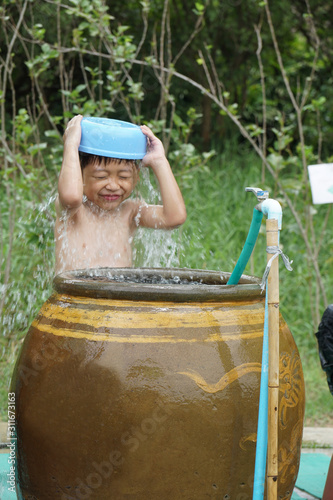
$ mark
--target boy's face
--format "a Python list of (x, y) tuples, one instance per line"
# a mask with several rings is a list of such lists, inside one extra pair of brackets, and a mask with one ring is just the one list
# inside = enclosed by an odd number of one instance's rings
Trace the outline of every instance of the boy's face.
[(119, 164), (116, 160), (112, 160), (106, 165), (102, 158), (101, 163), (90, 163), (84, 168), (82, 173), (83, 177), (83, 191), (89, 200), (104, 210), (112, 211), (119, 207), (122, 202), (130, 196), (134, 189), (138, 178), (138, 173), (132, 163), (123, 161)]

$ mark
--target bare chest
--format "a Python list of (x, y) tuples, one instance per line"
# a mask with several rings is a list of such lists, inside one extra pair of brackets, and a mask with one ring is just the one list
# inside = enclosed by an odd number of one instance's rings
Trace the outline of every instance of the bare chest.
[(79, 269), (99, 267), (128, 267), (132, 266), (132, 249), (133, 231), (130, 230), (130, 226), (126, 214), (121, 214), (116, 217), (92, 217), (83, 213), (80, 217), (74, 220), (70, 219), (57, 225), (55, 238), (56, 242), (56, 261), (57, 272), (70, 269)]

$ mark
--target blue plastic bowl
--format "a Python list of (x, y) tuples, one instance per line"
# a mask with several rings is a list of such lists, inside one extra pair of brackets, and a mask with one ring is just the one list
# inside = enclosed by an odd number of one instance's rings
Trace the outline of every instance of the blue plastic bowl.
[(81, 125), (82, 134), (79, 151), (95, 155), (109, 157), (125, 159), (142, 159), (146, 153), (146, 137), (142, 132), (140, 127), (131, 123), (119, 120), (95, 117), (82, 118)]

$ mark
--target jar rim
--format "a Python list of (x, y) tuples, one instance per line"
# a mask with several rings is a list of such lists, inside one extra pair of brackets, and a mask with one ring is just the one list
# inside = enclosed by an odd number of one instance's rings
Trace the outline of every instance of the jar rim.
[(54, 289), (59, 293), (85, 297), (145, 301), (194, 302), (240, 300), (254, 300), (261, 296), (260, 278), (243, 274), (238, 285), (226, 285), (231, 273), (211, 270), (202, 270), (186, 268), (95, 268), (93, 269), (82, 269), (64, 272), (56, 276), (53, 281)]

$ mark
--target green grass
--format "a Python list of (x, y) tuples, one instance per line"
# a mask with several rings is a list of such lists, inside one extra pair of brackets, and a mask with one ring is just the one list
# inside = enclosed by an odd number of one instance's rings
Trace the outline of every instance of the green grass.
[[(179, 179), (186, 203), (188, 215), (185, 225), (174, 233), (173, 238), (177, 243), (177, 258), (172, 258), (172, 265), (187, 267), (218, 270), (231, 272), (243, 247), (251, 221), (256, 199), (252, 193), (245, 193), (245, 186), (257, 186), (270, 190), (269, 177), (266, 186), (260, 185), (260, 165), (256, 157), (246, 152), (220, 154), (212, 163), (209, 171), (200, 171)], [(6, 419), (7, 395), (11, 373), (20, 346), (33, 318), (50, 292), (53, 262), (53, 238), (52, 217), (54, 213), (51, 205), (45, 208), (39, 201), (32, 199), (32, 194), (28, 190), (18, 191), (17, 209), (19, 221), (16, 228), (11, 283), (10, 290), (2, 325), (1, 345), (3, 353), (0, 369), (0, 390), (1, 418)], [(281, 244), (285, 253), (293, 260), (293, 272), (288, 272), (280, 263), (280, 287), (281, 311), (293, 334), (299, 349), (302, 361), (306, 386), (306, 425), (327, 425), (332, 423), (333, 399), (329, 392), (324, 374), (321, 370), (314, 333), (316, 328), (312, 323), (310, 301), (308, 290), (310, 275), (303, 244), (289, 210), (284, 207), (283, 230), (281, 234)], [(255, 250), (245, 272), (262, 277), (266, 262), (266, 235), (263, 223)], [(325, 275), (327, 290), (333, 290), (332, 264), (323, 253), (321, 264), (329, 271)], [(147, 252), (147, 247), (141, 239), (139, 254)], [(324, 243), (332, 248), (329, 233)], [(51, 193), (45, 187), (45, 200), (49, 199)], [(317, 224), (321, 224), (321, 213), (319, 209)], [(28, 248), (22, 255), (22, 243)], [(4, 218), (6, 209), (4, 203), (2, 207)], [(327, 227), (333, 227), (331, 221)]]
[(303, 441), (302, 444), (302, 449), (320, 449), (318, 450), (325, 449), (330, 449), (332, 448), (331, 445), (321, 444), (323, 443), (318, 443), (314, 441)]

